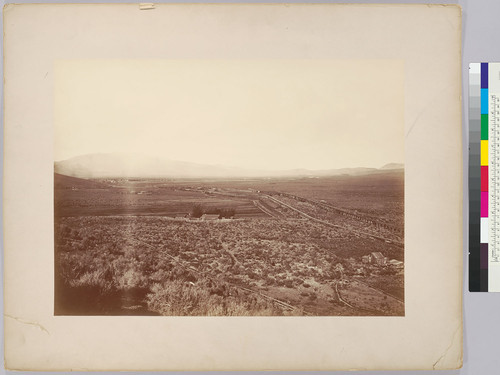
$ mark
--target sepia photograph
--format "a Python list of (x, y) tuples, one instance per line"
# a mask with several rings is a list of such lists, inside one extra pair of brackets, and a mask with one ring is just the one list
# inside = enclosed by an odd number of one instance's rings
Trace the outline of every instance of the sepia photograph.
[(219, 316), (405, 316), (404, 261), (404, 64), (402, 60), (294, 59), (215, 60), (191, 59), (129, 60), (58, 60), (54, 68), (54, 315)]
[(10, 4), (4, 8), (4, 324), (5, 368), (20, 371), (300, 371), (453, 369), (462, 366), (463, 206), (461, 42), (461, 10), (458, 6), (369, 4), (154, 4)]

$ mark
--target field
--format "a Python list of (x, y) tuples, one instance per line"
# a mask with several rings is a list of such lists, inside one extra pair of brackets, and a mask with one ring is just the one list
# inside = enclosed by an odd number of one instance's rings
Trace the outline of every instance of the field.
[[(404, 315), (404, 281), (402, 265), (404, 261), (404, 177), (402, 172), (390, 171), (367, 175), (316, 178), (216, 180), (118, 179), (85, 180), (55, 174), (55, 315), (136, 315), (249, 316), (312, 315), (317, 316), (346, 315)], [(377, 261), (372, 253), (380, 253), (383, 257)]]

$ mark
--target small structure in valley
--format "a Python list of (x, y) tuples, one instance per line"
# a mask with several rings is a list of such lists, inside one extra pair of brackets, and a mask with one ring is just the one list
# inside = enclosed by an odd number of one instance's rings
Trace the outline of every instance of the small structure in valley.
[(174, 216), (174, 219), (177, 220), (185, 220), (189, 218), (189, 214), (187, 213), (183, 214), (179, 214)]
[(219, 214), (204, 214), (201, 216), (201, 220), (218, 220), (219, 218)]

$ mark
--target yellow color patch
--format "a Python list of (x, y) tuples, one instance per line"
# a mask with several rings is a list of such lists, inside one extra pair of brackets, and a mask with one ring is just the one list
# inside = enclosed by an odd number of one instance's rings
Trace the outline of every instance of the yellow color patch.
[(481, 140), (481, 147), (480, 154), (481, 162), (481, 166), (487, 166), (488, 164), (488, 141), (486, 140)]

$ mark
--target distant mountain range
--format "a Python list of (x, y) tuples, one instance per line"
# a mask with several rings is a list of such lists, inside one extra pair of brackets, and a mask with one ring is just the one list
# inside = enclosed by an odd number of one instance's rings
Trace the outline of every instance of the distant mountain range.
[(404, 164), (398, 163), (389, 163), (380, 168), (382, 170), (391, 170), (404, 169)]
[(350, 168), (319, 170), (297, 169), (287, 170), (269, 171), (200, 164), (125, 153), (115, 153), (109, 154), (102, 153), (98, 154), (89, 154), (75, 157), (65, 160), (55, 162), (55, 172), (62, 175), (84, 178), (128, 178), (132, 177), (145, 178), (237, 178), (264, 177), (314, 177), (344, 175), (358, 175), (385, 172), (393, 170), (403, 170), (404, 164), (391, 163), (379, 168)]

